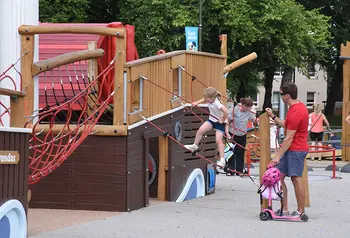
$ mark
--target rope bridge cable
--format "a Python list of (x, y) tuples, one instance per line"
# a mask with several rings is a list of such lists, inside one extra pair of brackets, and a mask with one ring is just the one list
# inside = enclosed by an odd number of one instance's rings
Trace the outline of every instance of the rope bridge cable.
[[(184, 98), (176, 94), (165, 88), (161, 86), (156, 83), (153, 82), (146, 77), (142, 75), (138, 75), (142, 78), (147, 82), (149, 82), (154, 85), (168, 92), (174, 96), (176, 96), (180, 98), (189, 103), (192, 103), (190, 102)], [(198, 106), (196, 106), (197, 108), (213, 117), (213, 118), (218, 119), (218, 118), (211, 114), (207, 111), (203, 109)], [(249, 150), (248, 150), (244, 147), (236, 142), (232, 139), (231, 140), (231, 141), (240, 147), (247, 151), (253, 152)], [(202, 119), (200, 120), (205, 121), (198, 116), (199, 115), (195, 115), (196, 117)], [(234, 128), (241, 131), (245, 133), (244, 131), (237, 128), (233, 127)], [(230, 125), (226, 123), (229, 127), (232, 126)], [(194, 114), (195, 114), (192, 110), (190, 111)], [(225, 136), (224, 137), (228, 139), (230, 139)]]
[[(179, 65), (179, 66), (187, 75), (191, 77), (190, 87), (191, 93), (191, 98), (193, 102), (192, 86), (193, 81), (195, 81), (195, 80), (205, 87), (210, 87), (199, 80), (198, 79), (197, 77), (193, 75), (188, 72), (187, 71), (183, 66)], [(236, 104), (240, 107), (254, 114), (258, 114), (257, 113), (247, 108), (242, 105)], [(233, 100), (226, 97), (227, 96), (222, 95), (226, 100), (230, 102), (234, 102)]]
[[(25, 51), (16, 61), (16, 62), (12, 64), (0, 74), (0, 82), (1, 82), (6, 79), (8, 79), (12, 81), (14, 91), (15, 90), (17, 90), (17, 86), (15, 80), (8, 74), (11, 69), (14, 69), (19, 76), (20, 90), (23, 90), (22, 85), (22, 75), (16, 67), (17, 63), (23, 58), (23, 56), (27, 54), (27, 51)], [(0, 109), (3, 108), (4, 110), (0, 115), (0, 125), (3, 126), (4, 126), (4, 124), (2, 120), (2, 117), (6, 114), (10, 115), (10, 107), (8, 107), (4, 104), (1, 101), (0, 104)]]
[[(188, 72), (187, 71), (183, 66), (179, 65), (179, 66), (187, 75), (191, 77), (190, 85), (191, 99), (193, 101), (194, 101), (193, 96), (193, 91), (192, 89), (193, 81), (195, 81), (195, 80), (205, 87), (209, 87), (209, 86), (200, 81), (197, 77), (193, 75)], [(257, 113), (245, 107), (244, 106), (237, 103), (237, 105), (245, 110), (250, 112), (256, 115)], [(240, 131), (244, 133), (247, 133), (243, 131), (238, 129), (233, 126), (229, 125), (230, 127), (235, 129), (236, 130)], [(228, 98), (223, 95), (222, 96), (228, 101), (232, 102), (234, 101)], [(256, 136), (257, 134), (257, 130), (255, 126), (254, 131), (254, 135)], [(255, 137), (253, 143), (256, 144), (257, 137)], [(255, 118), (255, 120), (254, 124), (257, 125), (257, 118)], [(253, 149), (256, 150), (256, 148)]]
[[(26, 123), (25, 128), (35, 118), (39, 118), (34, 125), (30, 141), (30, 147), (29, 170), (28, 183), (32, 184), (36, 183), (59, 167), (85, 139), (87, 136), (95, 133), (93, 127), (97, 124), (109, 107), (109, 102), (120, 87), (119, 85), (103, 100), (101, 100), (102, 90), (97, 94), (94, 103), (89, 102), (89, 96), (95, 88), (97, 84), (102, 84), (107, 83), (106, 76), (114, 67), (114, 62), (119, 53), (115, 57), (111, 62), (95, 79), (81, 86), (80, 91), (75, 93), (71, 92), (65, 94), (65, 100), (59, 103), (54, 104), (45, 110), (38, 111), (35, 115), (30, 116), (30, 120)], [(40, 125), (44, 122), (50, 124), (47, 131), (40, 130)], [(53, 130), (57, 123), (61, 123), (60, 131), (56, 134)], [(82, 108), (80, 112), (75, 112), (74, 106), (78, 105)], [(62, 119), (62, 111), (66, 111)], [(58, 122), (57, 117), (61, 117)], [(61, 83), (64, 80), (60, 79)]]
[[(243, 146), (238, 143), (231, 138), (229, 138), (224, 135), (223, 136), (223, 137), (236, 145), (241, 148), (247, 150), (245, 151), (254, 152), (252, 151), (247, 149)], [(191, 111), (190, 109), (191, 113), (203, 122), (206, 122), (203, 119), (194, 112), (193, 112), (192, 108)], [(181, 105), (187, 108), (187, 106), (181, 102), (179, 103), (183, 104)]]
[[(191, 152), (193, 151), (187, 149), (183, 144), (178, 141), (172, 136), (167, 132), (163, 130), (155, 124), (142, 115), (140, 113), (139, 116), (154, 127), (161, 132), (162, 132), (163, 136), (166, 137), (170, 138), (173, 141), (182, 147)], [(217, 167), (224, 169), (224, 167), (216, 163), (215, 163), (208, 159), (203, 156), (197, 152), (194, 155), (212, 164)], [(246, 176), (247, 175), (243, 173), (232, 169), (227, 169), (228, 172), (239, 174)], [(259, 187), (251, 177), (249, 176), (255, 184)]]

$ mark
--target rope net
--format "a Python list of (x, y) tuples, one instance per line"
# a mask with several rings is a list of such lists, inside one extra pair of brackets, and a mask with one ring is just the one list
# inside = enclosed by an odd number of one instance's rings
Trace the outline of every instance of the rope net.
[[(119, 88), (119, 86), (113, 89), (113, 82), (107, 81), (106, 78), (111, 72), (114, 67), (114, 62), (119, 52), (110, 63), (97, 77), (88, 74), (88, 65), (87, 61), (81, 61), (59, 67), (43, 73), (39, 75), (40, 95), (40, 100), (42, 108), (36, 111), (26, 126), (28, 126), (30, 122), (34, 121), (32, 136), (30, 140), (30, 147), (29, 174), (28, 183), (32, 184), (36, 183), (59, 167), (85, 139), (89, 135), (94, 134), (93, 128), (96, 124), (103, 125), (111, 125), (113, 121), (113, 106), (108, 103)], [(106, 91), (98, 90), (102, 86), (110, 89), (106, 97), (101, 94), (106, 95)], [(41, 130), (39, 126), (48, 125), (48, 131)]]
[[(22, 75), (16, 67), (16, 65), (26, 53), (24, 53), (16, 62), (12, 64), (0, 74), (0, 86), (6, 79), (6, 81), (10, 80), (11, 82), (11, 87), (13, 84), (13, 87), (8, 89), (12, 89), (17, 91), (19, 89), (22, 90)], [(3, 119), (5, 115), (9, 115), (10, 117), (10, 106), (6, 106), (0, 99), (0, 126), (4, 127), (5, 125), (3, 121)], [(19, 76), (20, 83), (20, 87), (18, 88), (16, 82), (16, 81), (12, 75), (11, 77), (11, 71), (13, 71), (14, 69), (15, 73)], [(0, 95), (1, 98), (3, 96), (1, 95)]]

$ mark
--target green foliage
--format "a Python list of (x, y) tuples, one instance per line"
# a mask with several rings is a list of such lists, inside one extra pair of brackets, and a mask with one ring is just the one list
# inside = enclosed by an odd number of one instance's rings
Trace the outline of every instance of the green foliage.
[(42, 22), (65, 23), (79, 22), (83, 22), (87, 21), (88, 17), (87, 12), (89, 5), (89, 0), (39, 0), (39, 20)]
[[(203, 0), (203, 41), (202, 50), (207, 52), (220, 53), (219, 34), (228, 34), (228, 63), (255, 51), (258, 55), (258, 59), (246, 65), (235, 70), (228, 75), (228, 88), (233, 95), (246, 96), (257, 91), (257, 85), (266, 84), (269, 79), (261, 77), (262, 73), (273, 70), (280, 66), (298, 67), (305, 71), (308, 62), (315, 62), (326, 61), (329, 37), (329, 18), (319, 13), (319, 9), (305, 10), (301, 4), (297, 4), (294, 0), (237, 0), (233, 1), (221, 0)], [(121, 21), (125, 24), (134, 25), (136, 30), (136, 44), (141, 58), (154, 55), (160, 49), (171, 51), (185, 49), (185, 37), (184, 26), (198, 26), (199, 6), (198, 0), (110, 0), (74, 0), (68, 1), (40, 0), (41, 21), (59, 21), (64, 22), (69, 21), (104, 22)]]

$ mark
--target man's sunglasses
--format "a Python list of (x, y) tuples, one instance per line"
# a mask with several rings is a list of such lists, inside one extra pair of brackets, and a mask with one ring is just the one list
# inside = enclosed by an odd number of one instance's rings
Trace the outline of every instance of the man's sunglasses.
[(286, 93), (280, 93), (281, 97), (282, 96), (286, 95)]

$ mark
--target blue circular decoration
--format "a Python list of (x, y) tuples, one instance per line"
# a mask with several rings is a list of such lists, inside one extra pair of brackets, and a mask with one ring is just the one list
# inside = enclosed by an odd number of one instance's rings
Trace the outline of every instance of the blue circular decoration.
[(10, 238), (10, 222), (8, 218), (6, 217), (8, 216), (5, 216), (0, 219), (0, 237), (3, 238)]
[(177, 121), (179, 122), (176, 122), (174, 131), (175, 137), (175, 139), (179, 142), (181, 142), (182, 136), (182, 127), (181, 122)]
[(155, 180), (157, 172), (157, 166), (155, 161), (151, 154), (148, 155), (148, 160), (149, 176), (149, 183), (148, 181), (149, 186), (151, 186)]

